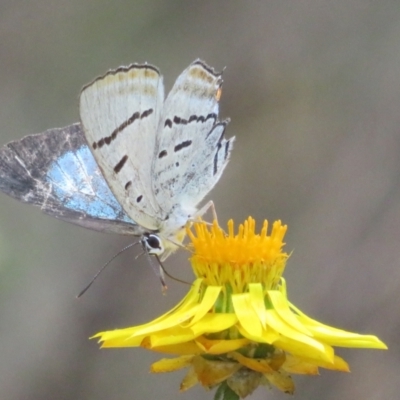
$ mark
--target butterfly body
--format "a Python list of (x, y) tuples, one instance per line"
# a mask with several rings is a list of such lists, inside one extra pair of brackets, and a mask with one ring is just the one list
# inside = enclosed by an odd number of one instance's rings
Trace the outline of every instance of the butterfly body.
[(159, 246), (147, 246), (150, 254), (157, 254), (164, 258), (183, 241), (185, 223), (196, 215), (199, 203), (219, 179), (227, 163), (233, 140), (224, 138), (224, 130), (229, 121), (218, 121), (218, 104), (222, 82), (221, 75), (197, 59), (179, 76), (165, 101), (162, 78), (157, 68), (147, 64), (137, 64), (112, 70), (83, 88), (80, 97), (80, 109), (81, 123), (28, 136), (19, 141), (12, 142), (0, 148), (0, 190), (21, 201), (38, 205), (48, 214), (96, 230), (141, 236), (144, 244), (148, 244), (148, 234), (159, 239)]

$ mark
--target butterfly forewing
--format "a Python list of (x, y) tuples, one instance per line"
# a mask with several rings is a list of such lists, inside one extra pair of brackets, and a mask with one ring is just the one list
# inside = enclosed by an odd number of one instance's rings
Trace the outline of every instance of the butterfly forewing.
[(62, 128), (51, 129), (41, 134), (27, 136), (20, 140), (8, 143), (0, 149), (0, 190), (21, 201), (34, 204), (41, 207), (42, 211), (53, 216), (91, 229), (124, 234), (140, 234), (143, 230), (128, 217), (108, 187), (88, 147), (80, 124), (75, 124)]
[[(221, 74), (216, 72), (200, 60), (196, 60), (179, 76), (165, 102), (163, 115), (157, 133), (156, 151), (153, 162), (153, 189), (158, 202), (163, 210), (168, 211), (181, 200), (183, 187), (187, 184), (187, 179), (196, 180), (202, 166), (196, 162), (196, 157), (210, 150), (205, 147), (207, 136), (216, 123), (218, 116), (218, 101), (222, 82)], [(188, 170), (194, 170), (194, 175), (190, 176), (186, 175)], [(192, 206), (196, 205), (197, 201), (193, 199)]]
[(110, 188), (128, 215), (139, 224), (147, 229), (157, 229), (158, 221), (163, 215), (153, 194), (151, 183), (151, 157), (154, 152), (156, 137), (156, 132), (162, 111), (164, 94), (162, 79), (157, 69), (149, 65), (134, 65), (108, 72), (105, 76), (97, 79), (83, 89), (80, 98), (80, 114), (86, 137), (93, 154)]

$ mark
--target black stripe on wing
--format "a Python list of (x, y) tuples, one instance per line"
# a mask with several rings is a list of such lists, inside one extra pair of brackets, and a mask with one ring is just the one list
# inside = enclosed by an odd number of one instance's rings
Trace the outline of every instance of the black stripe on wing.
[(128, 217), (110, 190), (88, 147), (82, 128), (80, 124), (75, 124), (62, 128), (51, 129), (41, 134), (27, 136), (20, 140), (8, 143), (0, 149), (0, 190), (12, 197), (21, 201), (39, 206), (46, 213), (55, 217), (95, 230), (125, 234), (141, 234), (143, 229)]

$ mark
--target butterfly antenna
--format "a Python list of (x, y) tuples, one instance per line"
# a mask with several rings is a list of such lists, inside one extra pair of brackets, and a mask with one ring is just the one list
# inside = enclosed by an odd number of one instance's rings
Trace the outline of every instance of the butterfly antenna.
[(144, 251), (142, 252), (137, 255), (136, 255), (134, 259), (137, 260), (138, 259), (146, 253)]
[(76, 296), (76, 298), (80, 298), (92, 285), (94, 282), (98, 277), (111, 262), (121, 254), (132, 247), (140, 243), (140, 241), (129, 244), (117, 253), (108, 261), (104, 264), (94, 276), (87, 286)]

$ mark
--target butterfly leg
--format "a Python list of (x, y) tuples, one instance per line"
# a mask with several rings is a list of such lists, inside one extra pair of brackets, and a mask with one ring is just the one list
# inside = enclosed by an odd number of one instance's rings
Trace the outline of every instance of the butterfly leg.
[(215, 207), (213, 201), (211, 200), (205, 204), (200, 210), (198, 210), (190, 220), (193, 221), (201, 217), (210, 209), (211, 209), (213, 220), (217, 221), (218, 224), (218, 220)]
[[(197, 212), (195, 214), (189, 221), (191, 223), (203, 215), (204, 215), (210, 208), (213, 216), (213, 221), (215, 221), (216, 221), (218, 226), (219, 226), (217, 215), (216, 211), (215, 206), (212, 200), (211, 200), (208, 202)], [(213, 222), (212, 223), (204, 221), (201, 221), (208, 226), (212, 226)], [(221, 227), (220, 229), (226, 234), (225, 229), (224, 231)]]

